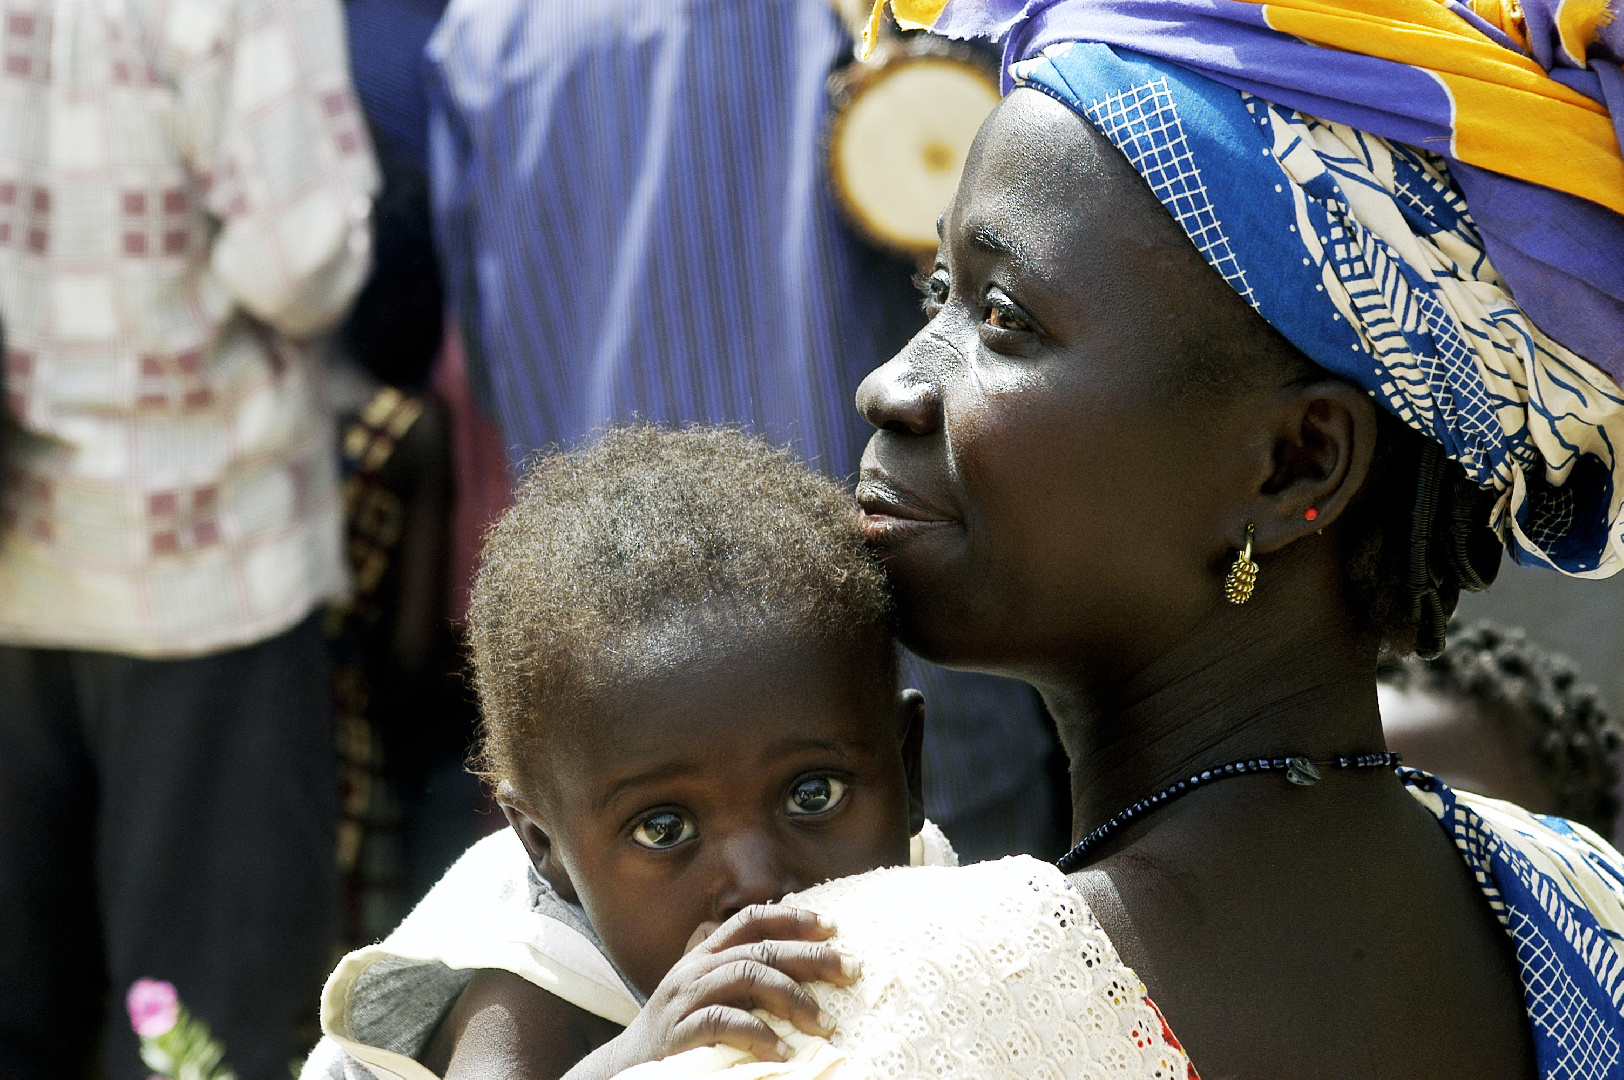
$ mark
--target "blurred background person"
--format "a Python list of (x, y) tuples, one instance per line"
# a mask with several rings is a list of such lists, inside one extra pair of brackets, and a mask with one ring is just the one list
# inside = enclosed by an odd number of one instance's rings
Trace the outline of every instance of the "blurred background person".
[[(329, 357), (345, 494), (347, 542), (355, 590), (347, 602), (329, 609), (326, 625), (335, 663), (334, 682), (340, 769), (341, 938), (348, 949), (386, 934), (460, 853), (501, 817), (479, 815), (484, 805), (479, 783), (465, 771), (476, 712), (460, 676), (465, 663), (454, 622), (461, 620), (448, 569), (460, 486), (453, 448), (468, 418), (455, 384), (447, 399), (439, 392), (447, 381), (443, 290), (432, 236), (427, 175), (428, 112), (424, 47), (444, 8), (444, 0), (346, 0), (344, 4), (353, 82), (373, 138), (383, 184), (373, 208), (374, 267), (348, 318), (333, 339)], [(497, 454), (500, 491), (506, 495), (506, 466)]]
[[(494, 418), (515, 464), (533, 450), (572, 444), (613, 421), (739, 423), (796, 449), (814, 466), (840, 479), (855, 473), (868, 432), (853, 403), (859, 380), (898, 350), (924, 323), (907, 265), (861, 243), (840, 219), (830, 192), (823, 148), (830, 71), (851, 57), (851, 38), (829, 0), (452, 0), (430, 44), (431, 172), (437, 237), (452, 311), (462, 330), (474, 395)], [(1055, 856), (1067, 843), (1066, 796), (1052, 781), (1058, 743), (1033, 691), (1021, 683), (939, 669), (910, 658), (904, 678), (924, 691), (928, 704), (925, 762), (927, 809), (967, 861), (1021, 851)]]
[(1521, 630), (1482, 623), (1452, 626), (1444, 652), (1432, 661), (1413, 656), (1384, 663), (1379, 670), (1379, 701), (1387, 746), (1403, 755), (1405, 765), (1432, 772), (1453, 787), (1518, 803), (1532, 812), (1562, 816), (1589, 826), (1605, 838), (1613, 835), (1619, 808), (1617, 755), (1622, 733), (1600, 701), (1596, 687), (1582, 683), (1572, 661), (1534, 645)]
[(7, 446), (0, 583), (0, 1071), (9, 1078), (74, 1077), (101, 1063), (110, 1077), (145, 1077), (123, 1010), (124, 991), (139, 976), (167, 979), (221, 1037), (244, 1080), (282, 1076), (313, 1034), (313, 1001), (333, 946), (335, 778), (327, 657), (314, 606), (346, 591), (333, 430), (308, 339), (338, 322), (367, 273), (375, 167), (346, 66), (342, 15), (336, 0), (139, 0), (119, 5), (9, 0), (0, 35), (0, 318), (5, 322), (7, 409), (23, 433)]
[[(1538, 568), (1517, 565), (1506, 560), (1492, 590), (1464, 595), (1455, 618), (1462, 626), (1485, 620), (1506, 627), (1521, 627), (1531, 640), (1569, 658), (1597, 690), (1601, 706), (1613, 717), (1624, 717), (1624, 577), (1598, 581), (1575, 579)], [(1616, 845), (1624, 844), (1624, 838), (1616, 830), (1610, 837)]]

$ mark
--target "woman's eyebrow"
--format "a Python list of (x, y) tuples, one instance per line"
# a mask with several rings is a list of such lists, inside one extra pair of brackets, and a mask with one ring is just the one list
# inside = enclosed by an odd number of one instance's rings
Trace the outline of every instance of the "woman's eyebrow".
[(999, 231), (995, 226), (985, 222), (977, 222), (966, 228), (966, 238), (971, 246), (989, 254), (1006, 257), (1023, 270), (1030, 270), (1030, 261), (1022, 247)]

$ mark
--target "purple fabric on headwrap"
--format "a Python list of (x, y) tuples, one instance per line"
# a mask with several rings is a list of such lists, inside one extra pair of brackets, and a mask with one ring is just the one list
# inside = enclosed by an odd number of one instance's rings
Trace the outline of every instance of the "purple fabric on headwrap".
[(1482, 234), (1488, 255), (1520, 307), (1547, 334), (1624, 384), (1624, 217), (1582, 199), (1454, 161), (1451, 172), (1461, 187)]

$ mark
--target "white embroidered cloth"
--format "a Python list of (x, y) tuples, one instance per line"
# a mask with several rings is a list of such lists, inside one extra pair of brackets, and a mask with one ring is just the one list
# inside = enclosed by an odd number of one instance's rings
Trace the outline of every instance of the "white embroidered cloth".
[(839, 1028), (829, 1040), (805, 1035), (780, 1021), (769, 1020), (795, 1053), (785, 1063), (764, 1063), (730, 1047), (701, 1048), (624, 1071), (619, 1080), (681, 1080), (702, 1076), (728, 1080), (922, 1080), (940, 1078), (1079, 1080), (1109, 1077), (1184, 1080), (1194, 1073), (1133, 970), (1125, 967), (1097, 921), (1055, 866), (1021, 856), (959, 868), (894, 868), (836, 881), (785, 898), (784, 902), (830, 915), (837, 923), (836, 945), (862, 959), (863, 975), (848, 989), (816, 983), (808, 987)]

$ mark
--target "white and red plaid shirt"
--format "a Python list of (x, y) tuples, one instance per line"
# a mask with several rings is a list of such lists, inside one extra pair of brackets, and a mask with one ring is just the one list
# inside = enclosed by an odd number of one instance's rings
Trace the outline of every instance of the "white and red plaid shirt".
[(193, 655), (260, 640), (295, 624), (318, 600), (346, 589), (334, 444), (313, 350), (296, 343), (340, 319), (370, 266), (368, 215), (378, 176), (348, 73), (342, 14), (337, 0), (0, 0), (0, 317), (6, 336), (4, 385), (10, 414), (29, 434), (9, 447), (0, 535), (0, 642), (159, 656)]

